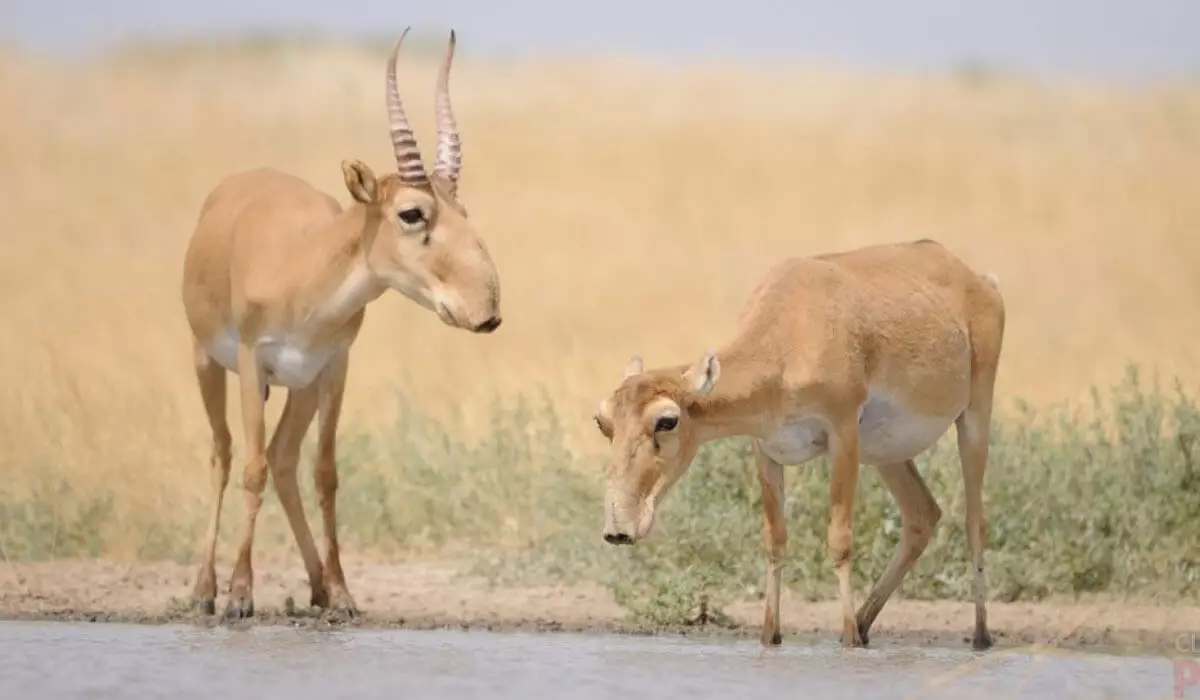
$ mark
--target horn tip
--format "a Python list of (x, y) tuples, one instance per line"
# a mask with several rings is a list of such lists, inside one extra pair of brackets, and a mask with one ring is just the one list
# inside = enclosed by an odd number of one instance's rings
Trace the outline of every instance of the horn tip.
[(396, 43), (398, 47), (405, 39), (411, 28), (411, 26), (406, 26), (399, 36)]

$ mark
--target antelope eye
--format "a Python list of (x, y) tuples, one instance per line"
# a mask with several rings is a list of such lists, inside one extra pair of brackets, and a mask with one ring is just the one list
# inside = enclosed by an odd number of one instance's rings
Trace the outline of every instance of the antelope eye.
[(419, 207), (412, 207), (398, 212), (398, 218), (403, 222), (409, 225), (415, 225), (425, 220), (424, 212)]
[(655, 424), (654, 429), (655, 432), (668, 432), (674, 429), (677, 425), (679, 420), (677, 416), (663, 416), (658, 418)]

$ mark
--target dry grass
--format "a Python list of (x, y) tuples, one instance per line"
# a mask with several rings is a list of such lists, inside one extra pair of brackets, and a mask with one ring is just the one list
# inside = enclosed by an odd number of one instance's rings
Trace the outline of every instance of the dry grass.
[[(724, 338), (745, 295), (768, 266), (783, 257), (926, 236), (939, 239), (979, 269), (998, 273), (1010, 313), (999, 391), (1003, 402), (1022, 395), (1037, 402), (1078, 397), (1092, 384), (1116, 379), (1127, 360), (1196, 380), (1200, 239), (1200, 87), (1041, 86), (1013, 79), (973, 81), (706, 66), (681, 71), (615, 62), (549, 65), (486, 62), (460, 55), (453, 86), (465, 148), (463, 195), (501, 270), (506, 325), (492, 337), (453, 331), (405, 300), (389, 296), (372, 308), (353, 356), (345, 424), (390, 426), (397, 391), (437, 416), (460, 405), (466, 433), (481, 431), (490, 399), (543, 385), (559, 406), (569, 447), (590, 450), (599, 445), (588, 417), (632, 352), (654, 364), (683, 361)], [(66, 477), (78, 489), (116, 485), (116, 511), (138, 523), (138, 513), (197, 512), (205, 499), (207, 431), (190, 364), (189, 341), (178, 292), (183, 250), (203, 196), (226, 173), (266, 163), (298, 174), (346, 200), (337, 163), (351, 155), (384, 170), (391, 164), (382, 97), (384, 48), (286, 45), (262, 48), (232, 46), (114, 55), (76, 65), (10, 52), (0, 54), (0, 398), (0, 467), (9, 486), (31, 486), (48, 473)], [(423, 145), (430, 150), (434, 63), (421, 59), (401, 66), (401, 88)], [(145, 535), (132, 525), (105, 546), (113, 556), (136, 553)]]

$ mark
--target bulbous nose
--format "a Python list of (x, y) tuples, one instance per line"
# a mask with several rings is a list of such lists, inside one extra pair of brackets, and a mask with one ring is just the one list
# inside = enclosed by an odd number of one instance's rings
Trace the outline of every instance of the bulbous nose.
[(605, 533), (602, 538), (608, 543), (612, 545), (632, 544), (633, 540), (630, 536), (624, 533)]
[(479, 324), (473, 328), (473, 331), (477, 333), (490, 333), (496, 330), (500, 326), (502, 321), (500, 316), (497, 315), (490, 318)]

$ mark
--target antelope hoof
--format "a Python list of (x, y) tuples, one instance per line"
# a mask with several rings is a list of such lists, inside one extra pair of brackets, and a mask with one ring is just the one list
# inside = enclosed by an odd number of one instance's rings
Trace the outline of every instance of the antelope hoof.
[(327, 591), (323, 588), (314, 588), (311, 593), (310, 602), (310, 607), (316, 607), (322, 609), (329, 609), (329, 597)]
[(211, 616), (216, 614), (215, 599), (210, 596), (203, 596), (194, 599), (193, 604), (196, 611), (203, 615)]
[(857, 624), (858, 633), (863, 647), (869, 646), (869, 624), (859, 620)]
[(252, 598), (249, 594), (241, 595), (234, 594), (230, 599), (225, 609), (223, 617), (227, 620), (232, 620), (247, 619), (253, 617), (254, 613), (254, 607)]
[(778, 630), (774, 631), (764, 630), (761, 640), (763, 646), (766, 647), (777, 646), (781, 645), (782, 641), (781, 633)]
[(844, 621), (844, 628), (842, 638), (842, 647), (859, 648), (866, 646), (864, 635), (861, 634), (857, 621), (852, 619)]
[(351, 597), (347, 592), (334, 593), (331, 610), (335, 613), (347, 619), (353, 619), (361, 615), (355, 603)]
[(314, 589), (311, 604), (327, 612), (349, 619), (357, 617), (359, 612), (353, 599), (342, 583), (324, 583), (320, 589)]
[(972, 647), (974, 651), (984, 651), (990, 649), (994, 643), (990, 632), (986, 629), (977, 629), (973, 638)]

